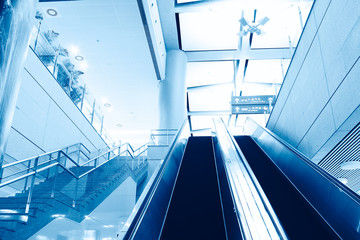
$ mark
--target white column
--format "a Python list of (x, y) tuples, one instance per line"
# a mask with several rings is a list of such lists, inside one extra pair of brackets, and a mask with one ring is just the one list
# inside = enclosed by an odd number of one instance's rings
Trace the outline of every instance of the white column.
[(170, 50), (167, 54), (165, 78), (160, 84), (159, 99), (160, 121), (159, 127), (163, 129), (171, 129), (169, 128), (177, 129), (181, 127), (181, 125), (187, 116), (186, 101), (186, 86), (185, 82), (186, 68), (187, 59), (186, 55), (183, 51), (179, 50)]

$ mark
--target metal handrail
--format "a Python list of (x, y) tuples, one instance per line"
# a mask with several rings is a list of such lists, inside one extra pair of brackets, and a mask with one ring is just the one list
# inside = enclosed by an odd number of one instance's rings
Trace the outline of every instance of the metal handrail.
[[(247, 161), (244, 155), (222, 119), (218, 120), (214, 120), (217, 138), (220, 144), (225, 141), (230, 141), (231, 150), (227, 149), (225, 150), (229, 155), (224, 161), (225, 168), (227, 169), (226, 165), (239, 162), (239, 169), (246, 183), (249, 183), (247, 179), (249, 179), (251, 184), (247, 191), (245, 188), (245, 194), (251, 194), (256, 204), (260, 218), (263, 222), (263, 229), (267, 229), (265, 232), (271, 236), (275, 235), (282, 239), (287, 239), (287, 236), (263, 190)], [(241, 223), (244, 234), (251, 239), (254, 231), (258, 232), (258, 227), (257, 223), (250, 221), (253, 224), (249, 224), (249, 220), (246, 217), (256, 213), (245, 214), (248, 210), (245, 211), (242, 205), (249, 200), (243, 199), (239, 193), (244, 191), (241, 186), (247, 186), (243, 185), (236, 186), (234, 179), (233, 173), (236, 178), (236, 169), (232, 174), (231, 170), (226, 170), (229, 183), (232, 185), (231, 190), (233, 196), (237, 196), (236, 204), (237, 208), (235, 209)], [(234, 155), (230, 158), (230, 152), (234, 152)], [(221, 131), (225, 132), (223, 136), (220, 135)], [(219, 129), (223, 127), (223, 131)], [(238, 178), (236, 182), (239, 182)]]
[(6, 168), (27, 162), (35, 159), (36, 158), (37, 158), (53, 154), (57, 152), (63, 151), (64, 149), (68, 149), (74, 146), (79, 145), (84, 147), (88, 152), (87, 154), (79, 148), (79, 150), (76, 150), (81, 152), (88, 158), (90, 157), (86, 155), (90, 153), (86, 146), (81, 143), (77, 143), (72, 145), (71, 145), (65, 148), (60, 149), (51, 151), (49, 152), (43, 153), (39, 155), (32, 157), (31, 157), (18, 161), (6, 164), (2, 166), (3, 169)]
[[(55, 177), (56, 182), (56, 177), (59, 171), (58, 166), (71, 175), (76, 180), (76, 186), (72, 193), (76, 194), (74, 198), (71, 197), (73, 203), (73, 207), (75, 207), (75, 203), (77, 199), (78, 189), (78, 180), (82, 178), (90, 173), (94, 171), (106, 163), (127, 152), (131, 157), (133, 162), (145, 152), (147, 151), (147, 143), (143, 145), (134, 151), (129, 143), (126, 143), (119, 146), (111, 149), (88, 161), (87, 160), (87, 164), (100, 158), (103, 157), (106, 159), (101, 164), (97, 164), (94, 161), (94, 166), (88, 171), (80, 175), (76, 173), (66, 166), (67, 161), (69, 161), (73, 164), (70, 166), (78, 169), (86, 164), (79, 164), (69, 156), (66, 152), (62, 150), (52, 151), (46, 154), (42, 154), (36, 157), (27, 159), (21, 161), (22, 163), (34, 160), (34, 163), (29, 162), (27, 169), (19, 171), (6, 177), (8, 178), (23, 172), (27, 172), (23, 175), (15, 178), (5, 182), (0, 183), (0, 188), (8, 186), (13, 183), (25, 180), (23, 187), (23, 191), (28, 190), (28, 199), (26, 205), (24, 215), (29, 213), (33, 190), (35, 184), (36, 174), (46, 171), (48, 171), (47, 176), (45, 180), (51, 177)], [(51, 156), (52, 154), (56, 154), (56, 157), (50, 159), (44, 162), (39, 163), (39, 158), (46, 156)], [(55, 182), (53, 188), (48, 191), (54, 198), (55, 188)], [(120, 151), (122, 146), (127, 145), (126, 150)], [(55, 172), (51, 172), (52, 176), (49, 176), (51, 168), (55, 170)], [(62, 158), (65, 158), (64, 164), (62, 164)], [(28, 180), (32, 181), (28, 187)], [(139, 151), (139, 153), (135, 155), (135, 151)], [(12, 164), (5, 167), (12, 166), (17, 164)], [(115, 152), (118, 148), (119, 150), (117, 153)], [(18, 189), (18, 187), (14, 187), (14, 189)], [(138, 160), (138, 167), (140, 166)], [(133, 167), (130, 169), (135, 170)]]

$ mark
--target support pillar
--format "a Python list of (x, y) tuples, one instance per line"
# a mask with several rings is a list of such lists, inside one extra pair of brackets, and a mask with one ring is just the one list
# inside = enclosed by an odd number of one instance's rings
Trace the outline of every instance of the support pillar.
[(178, 50), (170, 50), (167, 54), (165, 78), (160, 84), (159, 108), (160, 112), (160, 122), (159, 127), (162, 129), (179, 129), (181, 125), (187, 116), (186, 101), (186, 86), (185, 81), (186, 69), (187, 57), (184, 51)]
[(10, 130), (15, 109), (16, 103), (21, 81), (20, 77), (20, 73), (22, 69), (27, 55), (32, 25), (35, 13), (35, 4), (36, 0), (3, 0), (0, 4), (0, 86), (0, 168), (2, 165), (8, 134)]

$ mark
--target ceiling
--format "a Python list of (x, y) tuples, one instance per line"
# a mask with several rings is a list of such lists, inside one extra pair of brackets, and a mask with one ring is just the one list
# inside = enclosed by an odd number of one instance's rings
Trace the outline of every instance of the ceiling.
[[(192, 127), (206, 125), (213, 115), (221, 115), (234, 126), (241, 125), (247, 115), (242, 115), (233, 120), (230, 114), (230, 95), (250, 95), (277, 95), (292, 55), (313, 2), (312, 0), (281, 0), (271, 1), (259, 0), (255, 1), (245, 0), (208, 0), (198, 1), (185, 0), (179, 1), (157, 0), (160, 19), (166, 50), (179, 49), (185, 51), (188, 57), (186, 80), (188, 89), (189, 111)], [(148, 141), (150, 130), (158, 127), (159, 118), (158, 99), (158, 82), (138, 4), (139, 0), (84, 0), (82, 1), (50, 1), (40, 2), (38, 8), (44, 13), (43, 28), (52, 29), (59, 33), (58, 42), (70, 51), (70, 57), (77, 68), (85, 73), (80, 80), (86, 84), (89, 107), (96, 98), (96, 104), (104, 116), (104, 127), (114, 140), (120, 139), (138, 145)], [(239, 37), (238, 33), (245, 27), (240, 27), (239, 18), (244, 17), (248, 23), (257, 22), (265, 16), (271, 19), (265, 24), (258, 27), (266, 33), (261, 35), (251, 34)], [(45, 12), (49, 9), (56, 9), (58, 16), (51, 16)], [(263, 125), (266, 121), (266, 116), (256, 116)], [(82, 62), (73, 59), (76, 55), (84, 57)], [(112, 107), (104, 107), (107, 102)], [(101, 121), (101, 113), (97, 121)]]

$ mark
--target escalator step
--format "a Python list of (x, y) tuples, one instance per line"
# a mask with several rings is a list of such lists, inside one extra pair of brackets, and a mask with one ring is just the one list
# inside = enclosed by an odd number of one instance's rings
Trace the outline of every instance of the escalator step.
[(169, 239), (173, 240), (180, 239), (226, 239), (226, 235), (222, 213), (221, 204), (218, 185), (211, 137), (190, 137), (187, 146), (178, 176), (170, 205), (163, 229), (161, 239)]
[(340, 239), (335, 233), (324, 221), (320, 216), (297, 190), (286, 177), (258, 146), (250, 136), (237, 136), (235, 138), (246, 159), (254, 173), (266, 195), (290, 239)]

